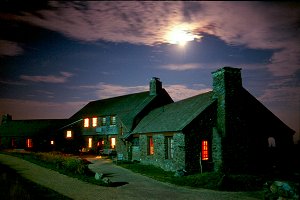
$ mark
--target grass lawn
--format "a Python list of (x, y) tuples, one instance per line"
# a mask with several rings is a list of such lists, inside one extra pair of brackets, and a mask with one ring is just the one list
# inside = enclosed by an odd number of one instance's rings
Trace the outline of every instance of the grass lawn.
[(187, 176), (177, 177), (174, 176), (174, 172), (169, 172), (165, 171), (160, 168), (153, 166), (149, 165), (145, 165), (138, 163), (118, 163), (119, 166), (126, 168), (134, 172), (150, 177), (159, 181), (171, 183), (180, 186), (187, 186), (195, 188), (201, 188), (217, 190), (236, 191), (259, 191), (263, 189), (263, 185), (265, 182), (264, 178), (258, 176), (242, 175), (229, 175), (225, 176), (222, 174), (214, 172), (199, 173), (191, 174)]

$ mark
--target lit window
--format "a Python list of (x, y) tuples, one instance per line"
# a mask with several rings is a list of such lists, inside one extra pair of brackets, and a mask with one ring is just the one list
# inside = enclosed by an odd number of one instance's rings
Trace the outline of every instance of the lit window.
[(71, 138), (72, 136), (72, 131), (68, 130), (70, 131), (67, 131), (67, 135), (66, 136), (67, 138)]
[(51, 140), (50, 143), (52, 145), (54, 145), (54, 140)]
[(84, 121), (84, 127), (89, 127), (89, 118), (85, 118)]
[(104, 126), (106, 125), (106, 117), (102, 117), (101, 125)]
[(27, 138), (26, 143), (27, 148), (32, 148), (33, 144), (32, 146), (32, 139), (28, 139)]
[(93, 118), (92, 119), (92, 126), (95, 127), (97, 126), (97, 118), (95, 117)]
[(113, 125), (116, 125), (116, 116), (111, 116), (110, 120), (112, 121), (110, 122), (112, 126)]
[(173, 148), (173, 137), (165, 137), (165, 157), (166, 159), (170, 159), (173, 158), (174, 151)]
[(91, 148), (92, 148), (92, 138), (89, 138), (88, 141), (88, 147)]
[(114, 149), (116, 144), (116, 138), (111, 138), (111, 148)]
[(209, 159), (208, 148), (208, 141), (202, 141), (202, 160), (208, 160)]
[(152, 136), (149, 136), (148, 139), (148, 155), (153, 155), (154, 153), (154, 145)]
[(104, 145), (104, 140), (102, 140), (101, 144)]

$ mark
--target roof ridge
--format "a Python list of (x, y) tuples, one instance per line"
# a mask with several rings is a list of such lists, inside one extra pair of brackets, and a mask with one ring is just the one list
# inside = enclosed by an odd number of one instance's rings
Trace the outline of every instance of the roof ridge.
[(102, 99), (94, 100), (89, 102), (88, 104), (91, 103), (101, 101), (107, 101), (117, 98), (131, 96), (144, 93), (148, 92), (150, 91), (145, 91), (141, 92), (134, 93), (128, 94), (126, 94), (118, 96), (111, 97)]

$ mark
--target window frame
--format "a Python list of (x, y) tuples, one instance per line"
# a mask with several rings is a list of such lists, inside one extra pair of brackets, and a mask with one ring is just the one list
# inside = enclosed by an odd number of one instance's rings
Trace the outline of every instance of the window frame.
[(93, 117), (92, 120), (92, 127), (97, 127), (98, 123), (98, 118), (97, 117)]
[(88, 139), (88, 148), (92, 148), (93, 146), (93, 139), (94, 138), (90, 137)]
[(154, 151), (155, 153), (154, 149), (154, 145), (153, 136), (147, 136), (147, 155), (154, 155)]
[(209, 159), (209, 145), (208, 140), (202, 140), (201, 143), (201, 160), (204, 161), (208, 161)]
[(84, 118), (84, 128), (88, 128), (89, 126), (89, 118)]
[(115, 149), (116, 147), (116, 139), (117, 138), (114, 137), (110, 138), (110, 145), (111, 149)]
[(101, 126), (106, 126), (107, 125), (107, 121), (106, 117), (101, 117)]
[(67, 130), (66, 135), (67, 140), (68, 139), (72, 138), (73, 132), (72, 134), (72, 130)]
[(27, 138), (26, 141), (26, 147), (28, 148), (32, 148), (33, 147), (33, 143), (32, 138)]
[(111, 126), (116, 125), (116, 116), (114, 115), (112, 116), (110, 116), (110, 125), (113, 125)]
[(173, 136), (165, 136), (165, 159), (173, 159), (174, 157), (174, 141)]

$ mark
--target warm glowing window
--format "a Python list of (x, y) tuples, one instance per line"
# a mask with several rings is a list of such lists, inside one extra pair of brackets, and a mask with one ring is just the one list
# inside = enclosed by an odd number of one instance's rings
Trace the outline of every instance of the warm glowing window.
[(92, 146), (92, 138), (89, 138), (88, 141), (88, 147), (91, 148)]
[(67, 135), (66, 136), (67, 138), (71, 138), (72, 136), (72, 131), (68, 130), (70, 131), (67, 131)]
[(113, 148), (114, 150), (116, 143), (116, 138), (111, 138), (111, 148)]
[(174, 151), (173, 148), (173, 137), (165, 137), (165, 157), (166, 159), (170, 159), (173, 158)]
[(101, 144), (104, 145), (104, 140), (102, 140)]
[(84, 121), (84, 127), (89, 127), (89, 118), (85, 118)]
[(104, 126), (106, 125), (106, 117), (102, 117), (101, 125)]
[(153, 155), (154, 153), (154, 145), (152, 136), (149, 136), (148, 139), (148, 155)]
[(33, 144), (32, 146), (32, 139), (28, 139), (27, 138), (26, 143), (27, 148), (32, 148)]
[(206, 141), (202, 141), (202, 160), (208, 160), (209, 159), (208, 148), (208, 141), (204, 140)]
[(116, 125), (116, 116), (111, 116), (110, 120), (112, 121), (110, 122), (112, 126), (113, 125)]
[(50, 143), (52, 145), (54, 145), (54, 140), (51, 140)]
[(92, 126), (95, 127), (97, 126), (97, 118), (95, 117), (93, 118), (92, 119)]

